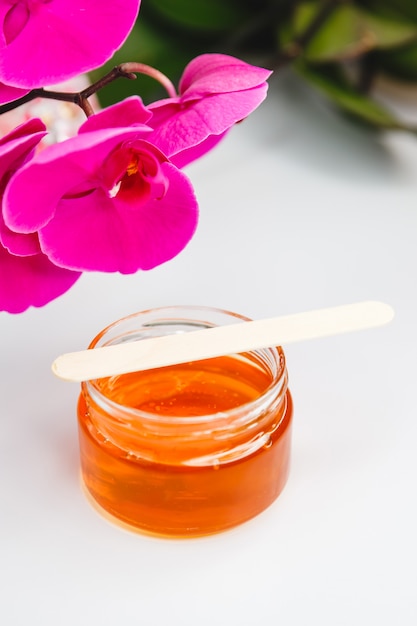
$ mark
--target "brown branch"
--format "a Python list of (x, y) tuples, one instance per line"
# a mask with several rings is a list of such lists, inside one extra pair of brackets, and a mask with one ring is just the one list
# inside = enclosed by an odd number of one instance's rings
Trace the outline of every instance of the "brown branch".
[(34, 89), (28, 93), (24, 96), (11, 102), (9, 102), (0, 106), (0, 114), (5, 113), (14, 109), (38, 97), (43, 97), (44, 89)]
[(132, 80), (136, 78), (136, 73), (144, 73), (153, 77), (164, 85), (170, 96), (176, 95), (175, 89), (169, 79), (157, 70), (143, 64), (135, 63), (125, 63), (115, 67), (104, 76), (97, 81), (80, 92), (64, 92), (48, 90), (41, 88), (32, 90), (24, 96), (18, 99), (0, 106), (0, 114), (5, 113), (18, 107), (36, 98), (54, 99), (55, 100), (69, 102), (76, 104), (83, 110), (87, 117), (94, 113), (88, 98), (104, 87), (120, 77)]

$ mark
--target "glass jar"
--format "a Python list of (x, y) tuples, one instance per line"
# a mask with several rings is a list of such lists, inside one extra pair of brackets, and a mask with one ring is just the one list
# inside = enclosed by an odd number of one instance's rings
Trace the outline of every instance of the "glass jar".
[[(108, 513), (138, 529), (166, 536), (195, 536), (213, 533), (232, 527), (257, 515), (275, 500), (285, 485), (289, 468), (292, 403), (287, 386), (287, 372), (283, 350), (276, 347), (84, 382), (78, 404), (79, 431), (82, 476), (89, 495)], [(141, 312), (117, 321), (102, 331), (90, 344), (91, 348), (175, 333), (181, 333), (248, 320), (240, 315), (218, 309), (194, 307), (172, 307)]]

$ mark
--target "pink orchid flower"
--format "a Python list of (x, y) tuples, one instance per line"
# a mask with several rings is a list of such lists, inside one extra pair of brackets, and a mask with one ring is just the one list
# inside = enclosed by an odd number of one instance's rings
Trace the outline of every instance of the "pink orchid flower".
[[(40, 307), (61, 295), (71, 287), (81, 274), (57, 267), (41, 251), (36, 233), (25, 235), (12, 232), (6, 225), (0, 210), (0, 310), (12, 313), (19, 313), (25, 310), (30, 306)], [(6, 136), (0, 139), (0, 209), (2, 204), (3, 193), (10, 177), (31, 155), (35, 147), (45, 134), (45, 127), (40, 120), (33, 119), (15, 129)]]
[(0, 105), (6, 103), (16, 100), (22, 97), (28, 93), (30, 89), (23, 89), (14, 87), (0, 83)]
[(154, 131), (149, 139), (165, 153), (177, 166), (181, 167), (198, 158), (214, 147), (232, 126), (246, 117), (259, 106), (266, 96), (268, 86), (266, 82), (272, 71), (250, 65), (231, 56), (220, 54), (204, 54), (192, 60), (185, 69), (179, 84), (179, 95), (151, 103), (148, 108), (154, 113), (150, 123)]
[(142, 269), (150, 269), (172, 258), (182, 250), (191, 238), (196, 228), (198, 208), (192, 185), (184, 173), (174, 166), (159, 149), (147, 140), (153, 130), (144, 123), (150, 116), (139, 97), (133, 97), (100, 112), (89, 118), (81, 128), (77, 136), (46, 148), (20, 169), (9, 182), (4, 197), (4, 218), (7, 226), (16, 233), (37, 233), (42, 250), (53, 263), (69, 269), (129, 273)]
[(0, 81), (8, 85), (25, 89), (30, 89), (60, 82), (81, 73), (86, 72), (101, 65), (110, 58), (125, 40), (134, 24), (139, 10), (140, 0), (113, 0), (106, 2), (98, 0), (8, 0), (0, 0), (0, 22), (2, 29), (0, 40)]

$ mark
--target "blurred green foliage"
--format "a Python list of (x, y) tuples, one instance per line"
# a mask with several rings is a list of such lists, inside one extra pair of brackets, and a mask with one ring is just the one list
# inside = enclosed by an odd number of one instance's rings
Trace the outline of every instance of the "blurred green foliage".
[[(399, 80), (417, 84), (417, 0), (143, 0), (137, 24), (125, 44), (106, 69), (124, 61), (139, 61), (154, 66), (177, 82), (187, 62), (197, 55), (206, 52), (224, 52), (278, 71), (283, 65), (292, 63), (295, 70), (309, 83), (325, 95), (328, 100), (345, 113), (377, 128), (405, 128), (404, 124), (374, 99), (372, 87), (377, 76), (386, 75)], [(120, 80), (107, 87), (99, 94), (103, 105), (134, 93), (139, 93), (146, 102), (166, 96), (160, 86), (148, 77), (140, 77), (134, 82)], [(103, 74), (103, 67), (93, 78)]]

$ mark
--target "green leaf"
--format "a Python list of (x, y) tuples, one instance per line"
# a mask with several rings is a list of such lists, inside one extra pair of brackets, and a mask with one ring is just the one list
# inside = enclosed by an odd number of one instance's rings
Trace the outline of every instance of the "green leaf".
[[(319, 63), (345, 60), (355, 58), (371, 50), (379, 48), (386, 48), (403, 45), (417, 38), (417, 25), (401, 20), (388, 18), (381, 15), (366, 12), (353, 5), (346, 5), (335, 8), (306, 47), (304, 58), (311, 62)], [(309, 2), (300, 5), (295, 15), (295, 31), (298, 36), (304, 31), (316, 16), (322, 4)]]
[(412, 21), (417, 22), (417, 4), (416, 0), (360, 0), (360, 4), (365, 4), (366, 8), (372, 12), (377, 12), (393, 18), (396, 19), (402, 19), (406, 21)]
[(333, 70), (308, 66), (304, 64), (297, 63), (297, 68), (304, 78), (328, 98), (341, 109), (345, 112), (372, 126), (385, 129), (403, 129), (404, 125), (389, 111), (369, 97), (357, 92), (346, 82), (341, 74)]
[(397, 78), (412, 81), (417, 81), (417, 44), (405, 48), (387, 53), (381, 53), (377, 58), (378, 64), (384, 71)]
[[(330, 15), (319, 29), (306, 48), (305, 53), (305, 59), (314, 62), (325, 62), (355, 57), (368, 48), (361, 31), (358, 12), (355, 7), (346, 5), (336, 8)], [(311, 3), (300, 4), (295, 16), (295, 31), (297, 35), (302, 34), (316, 16), (322, 3)]]
[(245, 16), (246, 12), (242, 10), (240, 3), (221, 0), (147, 0), (148, 6), (156, 14), (168, 21), (174, 26), (190, 29), (196, 29), (207, 32), (223, 32), (239, 24)]
[(391, 19), (381, 15), (361, 12), (364, 27), (371, 37), (375, 38), (376, 43), (375, 47), (380, 49), (391, 48), (405, 45), (417, 39), (417, 25), (409, 22)]

